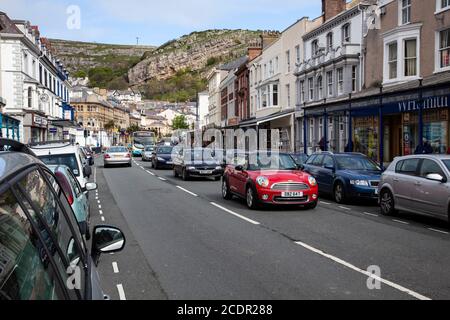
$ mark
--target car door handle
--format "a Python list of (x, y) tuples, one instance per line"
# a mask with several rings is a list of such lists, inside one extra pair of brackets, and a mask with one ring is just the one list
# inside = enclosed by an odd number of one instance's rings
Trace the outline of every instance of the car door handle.
[(394, 182), (399, 182), (401, 180), (397, 179), (393, 179)]

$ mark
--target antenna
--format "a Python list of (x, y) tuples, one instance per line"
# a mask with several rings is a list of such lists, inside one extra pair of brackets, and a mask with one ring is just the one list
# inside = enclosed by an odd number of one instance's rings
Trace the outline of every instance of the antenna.
[(139, 39), (141, 38), (137, 37), (136, 38), (136, 45), (139, 45)]

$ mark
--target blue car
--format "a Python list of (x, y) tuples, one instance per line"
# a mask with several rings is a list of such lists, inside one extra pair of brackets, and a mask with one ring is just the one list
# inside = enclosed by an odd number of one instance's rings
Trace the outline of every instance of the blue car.
[(308, 160), (304, 166), (304, 171), (315, 177), (318, 183), (320, 193), (333, 195), (335, 201), (340, 204), (352, 199), (363, 199), (378, 200), (378, 187), (381, 179), (382, 169), (373, 161), (363, 154), (351, 153), (342, 153), (320, 152), (312, 155)]
[(172, 169), (173, 167), (173, 162), (172, 155), (173, 147), (171, 146), (158, 146), (154, 151), (154, 153), (152, 159), (152, 167), (155, 169)]

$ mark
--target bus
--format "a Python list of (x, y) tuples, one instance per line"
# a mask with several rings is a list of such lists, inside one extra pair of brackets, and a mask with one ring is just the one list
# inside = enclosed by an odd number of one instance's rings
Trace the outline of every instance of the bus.
[(145, 147), (149, 145), (155, 145), (156, 143), (156, 135), (154, 132), (150, 131), (141, 131), (133, 133), (132, 140), (132, 155), (135, 157), (143, 156), (142, 155)]

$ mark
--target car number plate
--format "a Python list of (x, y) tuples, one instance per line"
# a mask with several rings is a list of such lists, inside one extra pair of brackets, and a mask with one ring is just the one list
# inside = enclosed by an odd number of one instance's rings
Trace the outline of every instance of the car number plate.
[(302, 192), (283, 192), (282, 195), (282, 197), (287, 198), (300, 198), (304, 196), (304, 193)]
[(214, 172), (211, 170), (203, 170), (199, 172), (201, 173), (199, 174), (206, 175), (211, 174)]

